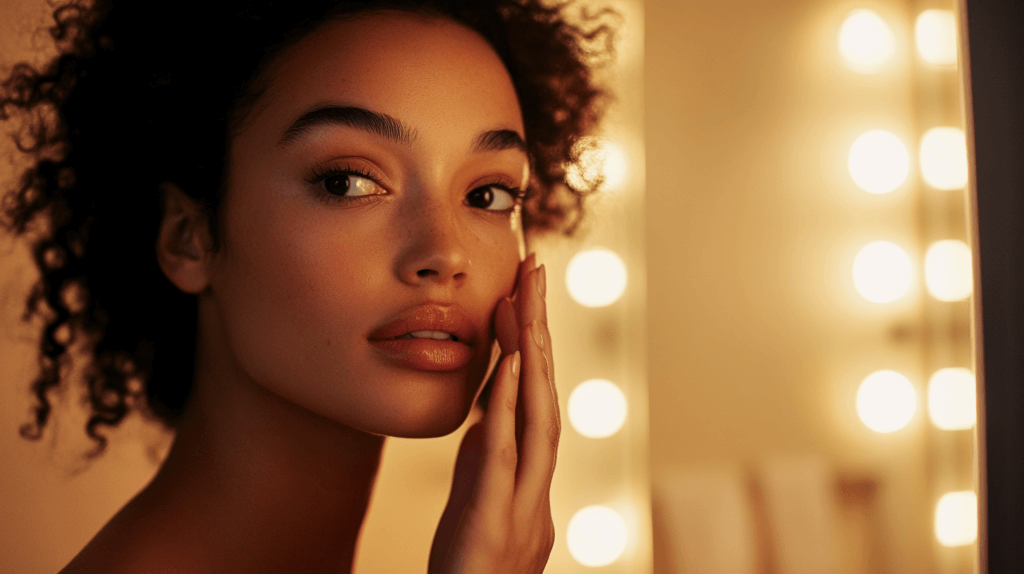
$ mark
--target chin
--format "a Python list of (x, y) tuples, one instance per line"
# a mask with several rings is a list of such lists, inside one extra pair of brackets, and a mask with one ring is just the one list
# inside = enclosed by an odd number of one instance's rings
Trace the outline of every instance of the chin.
[[(415, 392), (409, 393), (408, 400), (402, 402), (402, 409), (395, 409), (396, 417), (392, 417), (393, 428), (389, 435), (404, 438), (431, 438), (445, 436), (457, 430), (467, 419), (472, 409), (474, 399), (482, 383), (478, 384), (456, 383), (456, 387), (463, 391), (458, 393), (451, 393), (451, 382), (441, 385), (430, 385), (426, 388), (417, 388)], [(481, 377), (474, 377), (478, 382)]]
[(450, 373), (417, 374), (392, 387), (393, 391), (364, 407), (356, 418), (361, 420), (339, 421), (352, 423), (351, 426), (372, 434), (402, 438), (433, 438), (448, 435), (460, 428), (471, 413), (474, 400), (483, 383), (483, 374), (474, 372), (457, 375)]

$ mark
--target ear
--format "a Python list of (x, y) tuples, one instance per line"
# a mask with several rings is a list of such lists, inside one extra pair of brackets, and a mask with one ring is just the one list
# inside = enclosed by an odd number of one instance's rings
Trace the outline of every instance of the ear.
[(166, 182), (161, 185), (163, 215), (156, 243), (156, 253), (158, 263), (165, 276), (184, 293), (197, 294), (205, 290), (209, 284), (212, 255), (212, 239), (205, 211), (199, 202), (190, 197), (174, 184)]

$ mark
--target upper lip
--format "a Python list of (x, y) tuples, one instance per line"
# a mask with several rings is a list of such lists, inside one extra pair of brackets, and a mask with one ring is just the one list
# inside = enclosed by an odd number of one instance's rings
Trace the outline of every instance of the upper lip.
[(474, 339), (474, 328), (466, 312), (458, 304), (451, 304), (445, 305), (432, 303), (428, 303), (404, 310), (388, 320), (369, 334), (368, 339), (373, 341), (390, 340), (417, 331), (441, 331), (455, 336), (459, 342), (472, 346)]

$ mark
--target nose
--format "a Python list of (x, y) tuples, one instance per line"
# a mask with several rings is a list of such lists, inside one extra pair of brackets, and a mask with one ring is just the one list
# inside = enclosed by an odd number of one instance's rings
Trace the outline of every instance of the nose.
[(408, 285), (419, 286), (430, 284), (446, 284), (450, 282), (457, 286), (464, 282), (472, 265), (463, 235), (452, 209), (437, 202), (422, 202), (403, 217), (404, 239), (402, 249), (398, 258), (396, 271), (400, 280)]

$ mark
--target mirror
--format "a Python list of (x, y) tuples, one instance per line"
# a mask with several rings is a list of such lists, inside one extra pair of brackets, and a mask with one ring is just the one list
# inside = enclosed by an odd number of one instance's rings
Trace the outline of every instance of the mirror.
[(971, 243), (966, 218), (967, 158), (957, 54), (955, 5), (951, 2), (697, 2), (646, 2), (646, 92), (648, 345), (655, 572), (972, 572), (975, 563), (976, 513), (974, 447), (975, 399), (971, 349)]

